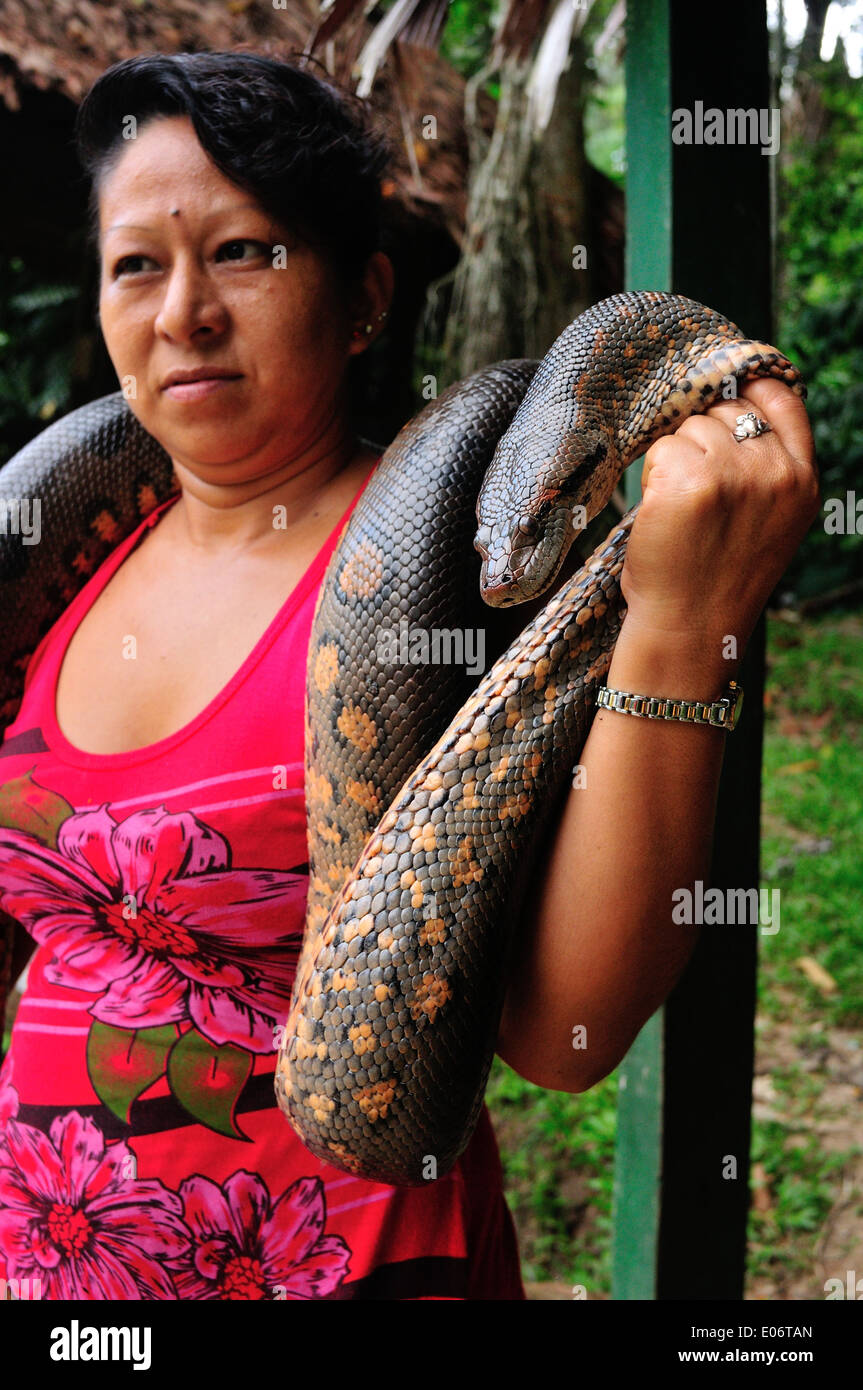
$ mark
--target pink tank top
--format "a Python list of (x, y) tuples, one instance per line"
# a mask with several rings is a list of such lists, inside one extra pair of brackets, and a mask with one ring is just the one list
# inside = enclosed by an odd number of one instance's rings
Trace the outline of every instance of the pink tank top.
[(73, 632), (123, 561), (177, 498), (166, 500), (111, 554), (40, 644), (30, 663), (22, 707), (0, 746), (0, 904), (37, 943), (0, 1076), (0, 1277), (30, 1281), (31, 1295), (51, 1299), (523, 1299), (515, 1234), (503, 1194), (499, 1155), (486, 1109), (466, 1153), (452, 1172), (423, 1188), (396, 1188), (355, 1178), (314, 1158), (294, 1134), (273, 1099), (277, 1036), (286, 1016), (303, 927), (308, 874), (303, 768), (303, 707), (307, 652), (315, 603), (328, 561), (362, 489), (235, 676), (195, 719), (168, 738), (132, 752), (95, 756), (71, 746), (56, 723), (55, 693), (62, 660)]

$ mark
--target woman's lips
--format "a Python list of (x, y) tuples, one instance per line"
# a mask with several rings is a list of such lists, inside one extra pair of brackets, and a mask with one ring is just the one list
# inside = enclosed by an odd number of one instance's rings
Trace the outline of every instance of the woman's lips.
[(164, 388), (165, 393), (178, 400), (188, 402), (200, 400), (221, 389), (236, 383), (241, 377), (230, 377), (205, 378), (189, 382), (180, 382), (174, 383)]

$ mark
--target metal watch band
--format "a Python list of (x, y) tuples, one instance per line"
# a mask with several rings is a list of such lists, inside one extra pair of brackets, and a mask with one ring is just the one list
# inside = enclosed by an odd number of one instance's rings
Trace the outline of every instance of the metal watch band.
[(743, 690), (737, 682), (731, 681), (720, 699), (710, 703), (667, 697), (658, 697), (624, 692), (603, 686), (597, 691), (596, 707), (643, 717), (709, 725), (732, 732), (738, 722), (743, 700)]

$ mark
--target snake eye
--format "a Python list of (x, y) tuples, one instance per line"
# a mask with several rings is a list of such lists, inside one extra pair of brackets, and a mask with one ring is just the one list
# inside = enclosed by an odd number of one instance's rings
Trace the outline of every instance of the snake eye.
[(525, 536), (532, 537), (538, 532), (538, 522), (535, 516), (525, 514), (520, 517), (518, 523), (518, 528)]

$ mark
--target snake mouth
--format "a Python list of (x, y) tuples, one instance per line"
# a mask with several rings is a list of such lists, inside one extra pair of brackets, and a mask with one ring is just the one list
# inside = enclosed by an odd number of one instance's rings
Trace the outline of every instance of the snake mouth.
[(528, 596), (523, 593), (517, 581), (508, 580), (503, 578), (494, 582), (487, 581), (484, 572), (480, 581), (481, 597), (490, 606), (500, 608), (519, 605), (527, 600)]
[(565, 560), (574, 537), (570, 522), (569, 507), (557, 507), (545, 520), (540, 534), (528, 544), (513, 545), (511, 532), (508, 540), (500, 539), (488, 549), (485, 545), (477, 546), (483, 558), (480, 579), (481, 597), (490, 606), (499, 608), (515, 606), (539, 598), (553, 582)]

